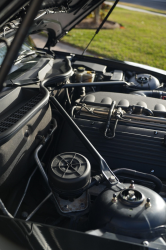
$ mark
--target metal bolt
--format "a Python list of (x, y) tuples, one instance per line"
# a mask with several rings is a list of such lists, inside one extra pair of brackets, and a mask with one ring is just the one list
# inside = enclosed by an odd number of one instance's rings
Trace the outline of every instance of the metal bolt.
[(132, 190), (129, 190), (128, 193), (130, 197), (134, 196), (135, 194), (136, 193)]
[(153, 174), (155, 171), (154, 169), (150, 169), (152, 170), (149, 172)]
[(154, 131), (154, 135), (157, 135), (159, 133), (156, 131)]
[(84, 203), (82, 203), (80, 204), (81, 208), (84, 208)]
[(143, 244), (145, 246), (149, 246), (149, 242), (147, 241), (143, 241), (142, 245)]
[(23, 211), (21, 215), (23, 218), (27, 218), (28, 217), (28, 213), (25, 211), (24, 212)]
[(109, 179), (110, 182), (114, 182), (115, 180), (115, 176), (111, 176)]
[(115, 193), (113, 194), (112, 203), (116, 203), (117, 201), (117, 195)]
[(91, 122), (91, 125), (94, 125), (95, 123), (96, 122)]
[(26, 130), (24, 135), (25, 137), (29, 137), (29, 135), (30, 135), (28, 130)]
[(134, 184), (134, 180), (131, 180), (131, 183), (129, 187), (130, 188), (134, 189), (135, 188)]
[(150, 198), (147, 198), (147, 203), (146, 201), (145, 207), (147, 208), (151, 207)]

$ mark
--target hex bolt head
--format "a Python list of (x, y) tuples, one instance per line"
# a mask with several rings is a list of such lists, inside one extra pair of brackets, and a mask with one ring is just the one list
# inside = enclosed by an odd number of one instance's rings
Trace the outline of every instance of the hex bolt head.
[(113, 194), (112, 203), (116, 203), (117, 201), (117, 195), (115, 193)]
[(146, 209), (147, 208), (151, 207), (151, 202), (150, 204), (151, 199), (150, 198), (146, 198), (148, 199), (145, 201), (147, 201), (145, 205)]
[(109, 179), (110, 182), (114, 182), (115, 180), (115, 176), (112, 175)]
[(21, 215), (25, 220), (28, 216), (28, 213), (25, 211), (24, 212), (23, 211)]
[(136, 193), (132, 190), (129, 190), (128, 193), (130, 197), (133, 197), (135, 194)]
[(82, 203), (80, 204), (81, 208), (84, 208), (85, 207), (84, 203)]
[(26, 130), (24, 134), (25, 137), (29, 137), (30, 134), (28, 130)]
[(143, 244), (145, 246), (149, 246), (149, 242), (147, 241), (143, 241), (142, 245)]
[(134, 184), (134, 180), (131, 180), (131, 184), (130, 184), (129, 188), (134, 189), (135, 188)]

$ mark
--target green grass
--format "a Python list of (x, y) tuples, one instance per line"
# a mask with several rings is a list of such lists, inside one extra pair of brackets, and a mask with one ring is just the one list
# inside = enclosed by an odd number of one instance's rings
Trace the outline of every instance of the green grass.
[[(101, 30), (99, 34), (95, 38), (88, 50), (90, 52), (102, 57), (111, 58), (126, 61), (124, 60), (136, 62), (149, 65), (155, 67), (161, 68), (166, 70), (166, 18), (158, 16), (141, 13), (127, 10), (117, 7), (111, 15), (110, 19), (119, 23), (123, 25), (126, 29), (105, 30)], [(62, 41), (83, 49), (87, 45), (94, 34), (95, 30), (78, 29), (74, 29), (65, 36)]]
[(128, 3), (122, 2), (120, 0), (119, 4), (125, 5), (131, 7), (137, 8), (149, 11), (157, 13), (166, 14), (166, 11), (165, 10), (161, 10), (147, 7), (135, 4)]

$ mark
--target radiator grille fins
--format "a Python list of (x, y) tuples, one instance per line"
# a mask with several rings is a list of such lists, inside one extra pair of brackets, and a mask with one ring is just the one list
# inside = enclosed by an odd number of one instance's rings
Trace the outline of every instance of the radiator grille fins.
[(4, 132), (5, 131), (16, 123), (27, 113), (37, 104), (43, 99), (44, 95), (42, 93), (38, 93), (40, 94), (36, 95), (33, 97), (24, 105), (12, 114), (2, 121), (0, 123), (0, 133)]

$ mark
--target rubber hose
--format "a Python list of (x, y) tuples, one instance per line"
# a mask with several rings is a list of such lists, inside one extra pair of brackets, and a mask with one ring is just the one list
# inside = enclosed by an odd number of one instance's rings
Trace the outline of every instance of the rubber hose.
[(131, 94), (143, 96), (156, 98), (160, 98), (159, 99), (163, 97), (164, 96), (166, 96), (166, 92), (161, 91), (157, 90), (149, 91), (151, 90), (148, 90), (144, 91), (136, 91), (129, 93)]
[(161, 190), (163, 186), (161, 180), (155, 176), (145, 173), (139, 172), (137, 171), (124, 168), (120, 168), (122, 169), (116, 169), (113, 171), (115, 175), (122, 174), (130, 174), (134, 176), (141, 177), (143, 179), (145, 179), (151, 181), (156, 185), (154, 191), (158, 193), (160, 193)]

